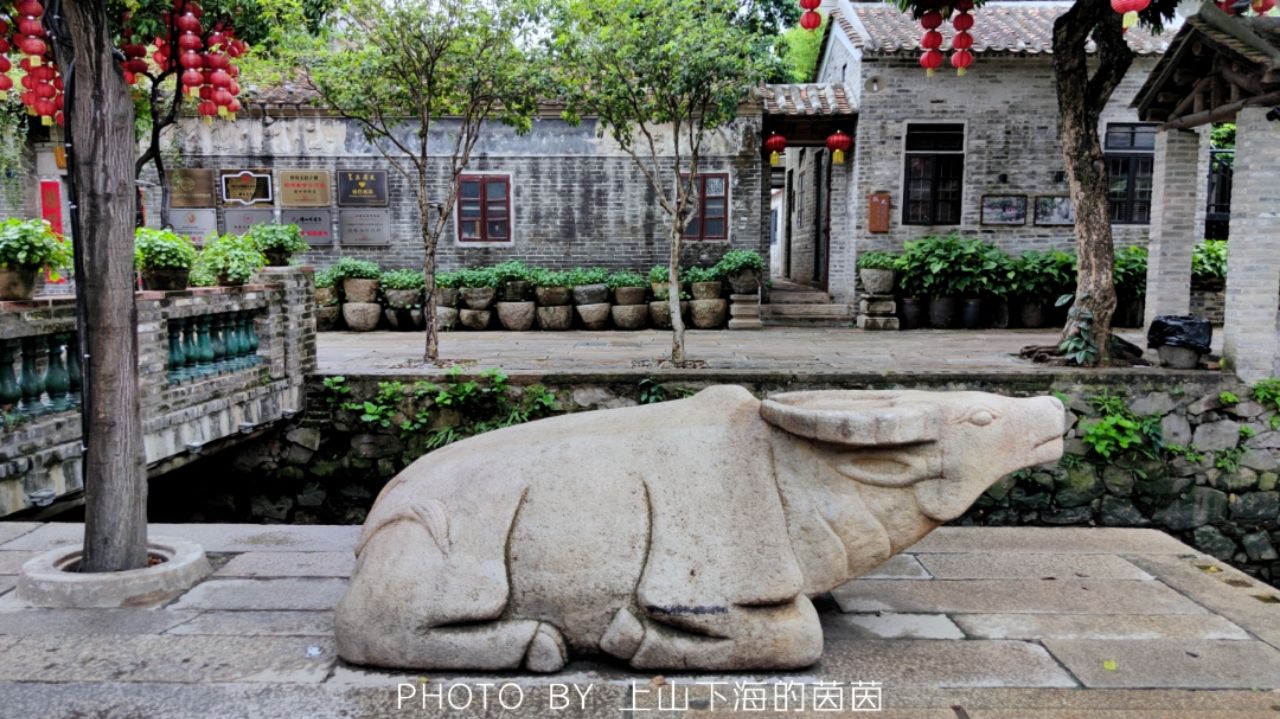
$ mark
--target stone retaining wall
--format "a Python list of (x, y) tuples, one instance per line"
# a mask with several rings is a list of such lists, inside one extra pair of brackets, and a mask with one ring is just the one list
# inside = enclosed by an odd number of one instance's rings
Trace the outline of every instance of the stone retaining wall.
[[(1131, 371), (1095, 373), (1065, 372), (1059, 375), (924, 376), (912, 378), (831, 376), (805, 379), (783, 373), (725, 373), (757, 394), (803, 389), (850, 388), (976, 389), (1020, 396), (1059, 393), (1069, 405), (1068, 459), (1058, 465), (1019, 473), (999, 481), (959, 523), (993, 525), (1074, 525), (1157, 527), (1272, 583), (1280, 576), (1275, 546), (1280, 542), (1278, 475), (1280, 471), (1280, 432), (1270, 429), (1275, 410), (1249, 400), (1249, 389), (1215, 373)], [(317, 379), (309, 385), (308, 413), (301, 421), (237, 452), (233, 460), (202, 463), (152, 485), (157, 498), (169, 494), (153, 521), (243, 521), (304, 523), (361, 522), (381, 486), (421, 452), (419, 439), (466, 423), (469, 418), (453, 409), (432, 408), (430, 398), (407, 402), (386, 418), (387, 427), (340, 408), (343, 402), (376, 400), (382, 378), (347, 378), (348, 393), (338, 398)], [(630, 372), (607, 376), (550, 375), (512, 378), (509, 390), (514, 399), (531, 390), (514, 383), (542, 381), (557, 397), (560, 412), (605, 409), (683, 396), (711, 383), (694, 373), (651, 378)], [(1135, 418), (1151, 416), (1169, 446), (1148, 457), (1131, 452), (1104, 460), (1083, 441), (1084, 427), (1100, 418), (1092, 398), (1119, 396)], [(1243, 400), (1234, 406), (1224, 406), (1218, 397), (1227, 390)], [(407, 433), (398, 427), (417, 416), (422, 428)], [(405, 378), (405, 392), (412, 396), (412, 378)]]

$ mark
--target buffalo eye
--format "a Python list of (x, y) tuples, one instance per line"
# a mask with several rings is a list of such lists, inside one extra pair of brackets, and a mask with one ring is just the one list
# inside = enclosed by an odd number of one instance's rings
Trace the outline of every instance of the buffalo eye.
[(995, 419), (994, 413), (984, 409), (976, 411), (970, 415), (967, 419), (969, 423), (980, 427), (990, 425)]

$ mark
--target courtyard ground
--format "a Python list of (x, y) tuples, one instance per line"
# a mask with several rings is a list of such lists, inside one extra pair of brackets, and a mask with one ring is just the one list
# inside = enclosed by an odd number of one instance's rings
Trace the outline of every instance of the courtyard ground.
[[(906, 332), (872, 332), (850, 329), (772, 327), (753, 331), (690, 331), (686, 334), (689, 358), (706, 362), (708, 369), (927, 374), (1004, 373), (1053, 373), (1062, 368), (1038, 366), (1016, 355), (1023, 346), (1056, 343), (1057, 330), (918, 330)], [(671, 340), (669, 331), (646, 330), (638, 331), (506, 332), (502, 331), (442, 333), (440, 344), (441, 358), (447, 362), (473, 363), (477, 367), (499, 367), (513, 371), (599, 371), (640, 369), (669, 354)], [(325, 374), (403, 374), (421, 368), (422, 334), (414, 332), (327, 332), (317, 334), (318, 373)], [(1142, 330), (1119, 331), (1125, 339), (1145, 347)]]
[[(984, 719), (1101, 717), (1239, 719), (1276, 716), (1280, 706), (1280, 593), (1155, 530), (1089, 528), (941, 528), (870, 576), (853, 581), (818, 601), (827, 638), (821, 664), (799, 673), (717, 676), (633, 673), (617, 665), (577, 658), (560, 675), (371, 672), (335, 658), (332, 613), (352, 569), (355, 526), (153, 525), (151, 533), (201, 542), (216, 566), (213, 576), (163, 606), (108, 610), (55, 610), (26, 608), (13, 591), (20, 564), (41, 550), (81, 540), (79, 524), (0, 523), (0, 717), (253, 717), (698, 716), (721, 715), (752, 715), (747, 702), (765, 690), (767, 710), (776, 709), (775, 688), (789, 682), (805, 685), (805, 709), (811, 709), (820, 682), (836, 682), (847, 712), (854, 682), (876, 682), (885, 711), (871, 716)], [(398, 692), (418, 691), (424, 677), (428, 695), (442, 689), (444, 709), (417, 694), (398, 707)], [(502, 699), (519, 710), (497, 712), (496, 692), (508, 684)], [(690, 712), (661, 711), (659, 706), (682, 706), (688, 690)], [(480, 705), (484, 684), (490, 684), (487, 712)], [(568, 706), (551, 705), (566, 691)]]

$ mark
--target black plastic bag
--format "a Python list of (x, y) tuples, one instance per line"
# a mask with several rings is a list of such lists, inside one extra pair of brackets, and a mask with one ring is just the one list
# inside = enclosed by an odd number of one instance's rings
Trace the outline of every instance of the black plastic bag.
[(1166, 315), (1155, 317), (1148, 332), (1148, 349), (1156, 349), (1163, 346), (1189, 348), (1205, 354), (1210, 352), (1212, 336), (1212, 326), (1208, 320), (1194, 316), (1181, 316)]

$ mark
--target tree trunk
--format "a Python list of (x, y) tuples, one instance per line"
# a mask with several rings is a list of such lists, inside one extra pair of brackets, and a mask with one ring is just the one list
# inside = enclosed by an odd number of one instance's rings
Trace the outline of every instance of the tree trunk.
[(671, 362), (679, 367), (686, 362), (685, 327), (680, 305), (680, 280), (679, 269), (683, 231), (679, 211), (673, 216), (670, 234), (669, 279), (668, 301), (672, 324), (672, 341)]
[(63, 7), (67, 29), (74, 48), (74, 67), (70, 84), (68, 116), (79, 219), (79, 245), (87, 272), (75, 281), (84, 295), (88, 337), (80, 339), (87, 356), (83, 364), (87, 388), (83, 409), (89, 417), (85, 459), (85, 538), (81, 572), (125, 571), (147, 565), (146, 495), (147, 489), (138, 393), (136, 314), (134, 299), (133, 244), (136, 199), (134, 167), (133, 106), (113, 52), (105, 4), (91, 0), (68, 0)]
[[(1113, 281), (1114, 251), (1110, 220), (1109, 183), (1106, 160), (1099, 140), (1098, 125), (1099, 115), (1132, 62), (1132, 54), (1122, 36), (1119, 16), (1106, 0), (1080, 0), (1056, 20), (1054, 28), (1053, 57), (1063, 158), (1076, 217), (1075, 232), (1078, 261), (1077, 287), (1073, 314), (1063, 331), (1063, 340), (1085, 333), (1097, 349), (1097, 363), (1104, 363), (1108, 360), (1111, 320), (1117, 303)], [(1091, 78), (1088, 71), (1086, 45), (1092, 35), (1099, 46), (1098, 68)], [(1087, 332), (1082, 332), (1081, 319), (1088, 317)]]
[(434, 230), (431, 215), (431, 206), (427, 199), (427, 184), (425, 173), (420, 172), (418, 194), (419, 200), (420, 228), (424, 241), (424, 276), (425, 282), (423, 311), (426, 327), (424, 363), (431, 365), (437, 364), (439, 360), (439, 334), (437, 326), (436, 290), (435, 279), (438, 236)]

